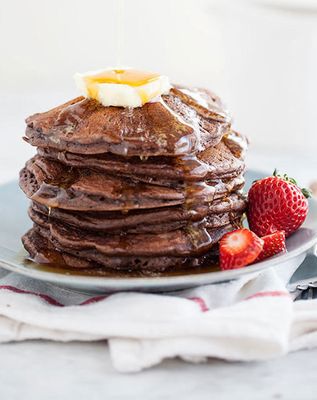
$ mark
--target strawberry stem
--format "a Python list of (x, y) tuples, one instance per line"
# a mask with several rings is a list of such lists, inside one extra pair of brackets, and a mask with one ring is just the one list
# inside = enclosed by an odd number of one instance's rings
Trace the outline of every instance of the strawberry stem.
[[(285, 181), (290, 183), (299, 187), (299, 186), (296, 180), (295, 179), (290, 177), (286, 174), (281, 175), (279, 174), (277, 169), (275, 168), (273, 172), (273, 176), (284, 180)], [(302, 193), (305, 197), (306, 198), (308, 198), (312, 196), (312, 192), (308, 189), (304, 188), (300, 188)]]
[(302, 188), (301, 190), (303, 195), (307, 198), (308, 198), (312, 197), (312, 193), (311, 190), (310, 190), (306, 188)]

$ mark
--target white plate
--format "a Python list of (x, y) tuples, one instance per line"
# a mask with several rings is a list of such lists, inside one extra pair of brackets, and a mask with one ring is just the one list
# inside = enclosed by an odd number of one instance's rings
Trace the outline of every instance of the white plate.
[[(172, 276), (148, 277), (101, 277), (64, 273), (58, 273), (38, 268), (25, 260), (26, 254), (22, 247), (20, 237), (30, 228), (31, 223), (27, 216), (28, 201), (18, 187), (17, 181), (0, 186), (0, 265), (5, 269), (37, 279), (46, 281), (80, 290), (92, 292), (110, 292), (122, 290), (134, 290), (155, 291), (174, 290), (212, 283), (217, 283), (233, 279), (246, 274), (272, 267), (276, 268), (276, 271), (287, 280), (303, 260), (307, 252), (317, 241), (317, 201), (311, 199), (309, 212), (306, 222), (297, 232), (287, 239), (287, 246), (288, 252), (244, 268), (234, 270), (207, 272), (195, 274)], [(264, 175), (250, 170), (246, 175), (248, 187), (253, 180), (258, 179)]]

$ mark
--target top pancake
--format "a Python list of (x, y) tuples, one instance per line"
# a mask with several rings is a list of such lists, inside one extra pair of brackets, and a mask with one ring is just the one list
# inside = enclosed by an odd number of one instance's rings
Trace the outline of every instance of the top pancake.
[(192, 154), (203, 151), (208, 147), (217, 145), (225, 134), (230, 131), (230, 118), (217, 96), (204, 89), (190, 89), (173, 87), (168, 95), (164, 95), (160, 101), (147, 103), (142, 107), (134, 108), (112, 107), (105, 107), (96, 101), (80, 97), (70, 101), (47, 112), (36, 114), (26, 119), (27, 126), (25, 139), (32, 145), (80, 154), (99, 154), (108, 152), (123, 156), (175, 156)]

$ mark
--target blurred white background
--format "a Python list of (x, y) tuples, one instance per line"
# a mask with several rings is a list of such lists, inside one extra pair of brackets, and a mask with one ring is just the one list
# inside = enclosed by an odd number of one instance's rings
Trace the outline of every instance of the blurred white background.
[(0, 174), (14, 174), (33, 151), (21, 139), (24, 129), (24, 118), (29, 114), (45, 110), (77, 95), (72, 76), (77, 71), (83, 71), (121, 64), (168, 74), (173, 82), (211, 87), (223, 98), (234, 116), (236, 128), (250, 137), (252, 143), (251, 158), (255, 155), (259, 169), (266, 169), (261, 163), (261, 154), (270, 154), (276, 166), (282, 154), (292, 159), (299, 156), (314, 160), (317, 149), (316, 114), (317, 72), (317, 2), (304, 0), (248, 0), (88, 0), (26, 0), (0, 0), (0, 84), (1, 90), (0, 119), (2, 144)]

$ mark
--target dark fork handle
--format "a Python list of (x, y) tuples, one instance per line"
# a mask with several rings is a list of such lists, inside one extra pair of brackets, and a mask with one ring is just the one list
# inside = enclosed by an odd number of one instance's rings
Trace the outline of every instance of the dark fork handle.
[(303, 288), (304, 287), (300, 287), (296, 288), (300, 291), (299, 293), (294, 300), (294, 301), (303, 300), (307, 300), (316, 299), (317, 297), (317, 289), (316, 284), (308, 284), (307, 287)]

